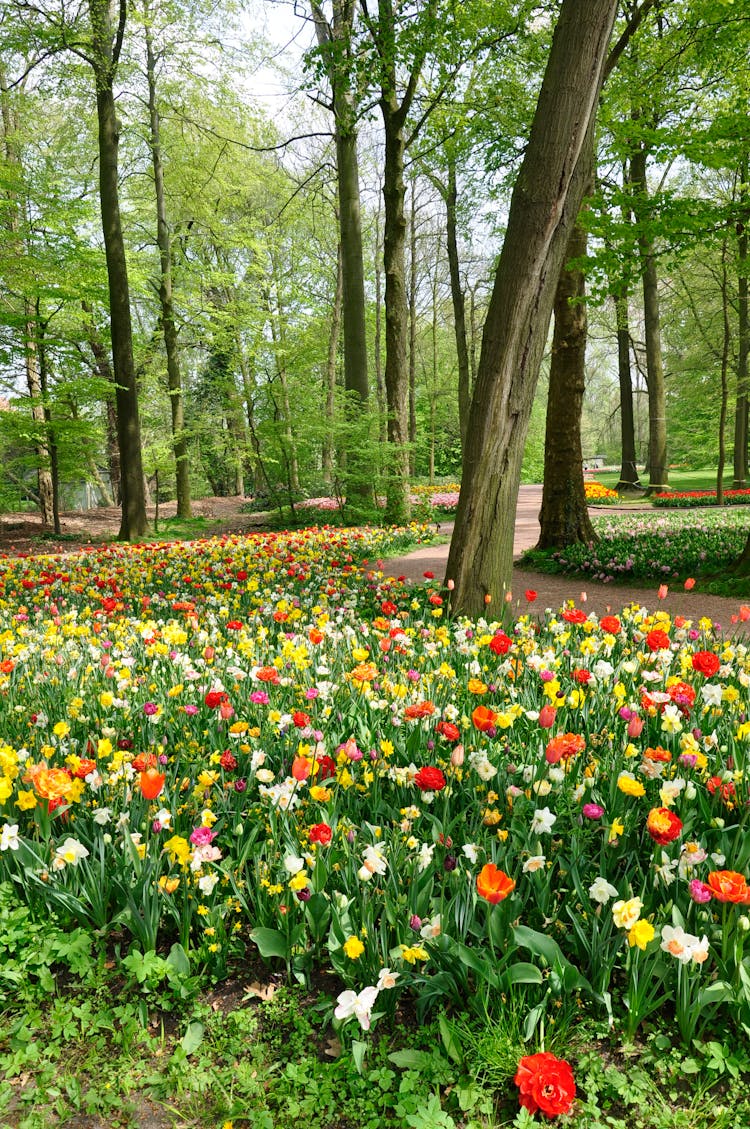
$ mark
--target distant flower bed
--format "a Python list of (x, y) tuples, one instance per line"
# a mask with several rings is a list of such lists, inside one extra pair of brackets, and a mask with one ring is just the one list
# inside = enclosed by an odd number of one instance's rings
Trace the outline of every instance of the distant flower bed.
[(585, 494), (587, 502), (591, 504), (603, 505), (614, 504), (620, 501), (618, 493), (606, 486), (596, 481), (584, 481)]
[[(460, 487), (457, 483), (437, 486), (414, 486), (411, 492), (410, 499), (412, 506), (424, 506), (428, 504), (434, 510), (446, 513), (454, 513), (457, 506)], [(329, 497), (316, 497), (296, 503), (296, 508), (311, 511), (331, 512), (339, 510), (346, 500)], [(382, 509), (385, 505), (385, 497), (380, 496), (377, 500), (378, 504)]]
[(580, 574), (600, 581), (625, 580), (668, 581), (700, 574), (708, 561), (715, 571), (737, 559), (744, 546), (747, 535), (747, 518), (741, 512), (716, 509), (697, 515), (692, 513), (648, 514), (614, 514), (601, 517), (593, 523), (599, 539), (593, 545), (579, 544), (569, 546), (552, 554), (552, 560), (561, 572)]
[[(690, 508), (694, 507), (716, 505), (716, 491), (686, 491), (684, 492), (667, 492), (654, 495), (652, 500), (655, 507), (666, 508)], [(750, 490), (746, 489), (725, 490), (723, 496), (725, 505), (745, 505), (750, 504)]]

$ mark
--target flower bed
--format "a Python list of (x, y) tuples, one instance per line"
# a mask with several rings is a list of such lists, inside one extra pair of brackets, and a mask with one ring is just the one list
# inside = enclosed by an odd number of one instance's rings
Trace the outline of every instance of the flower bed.
[[(744, 546), (747, 535), (747, 519), (742, 512), (716, 510), (703, 512), (699, 517), (693, 513), (675, 513), (656, 516), (652, 513), (614, 514), (593, 519), (598, 540), (590, 545), (579, 543), (545, 555), (557, 571), (576, 574), (605, 582), (616, 580), (671, 581), (697, 576), (709, 565), (714, 572), (736, 560)], [(538, 554), (532, 554), (532, 559), (539, 559)]]
[[(385, 533), (328, 530), (177, 545), (108, 549), (78, 557), (4, 561), (0, 575), (0, 691), (3, 707), (0, 777), (0, 877), (15, 884), (40, 919), (53, 910), (67, 923), (108, 934), (125, 930), (133, 951), (181, 947), (220, 976), (230, 955), (250, 950), (302, 979), (319, 967), (335, 970), (341, 983), (335, 1014), (366, 1029), (408, 990), (421, 1012), (469, 1003), (483, 1013), (505, 992), (522, 993), (527, 1032), (579, 999), (599, 1014), (615, 1016), (629, 1035), (668, 997), (683, 1040), (712, 1023), (750, 1023), (742, 950), (750, 900), (747, 841), (750, 653), (745, 645), (714, 637), (710, 621), (691, 624), (637, 608), (600, 619), (572, 606), (538, 621), (526, 614), (513, 625), (445, 619), (441, 593), (428, 583), (416, 589), (382, 578), (374, 559), (392, 547)], [(522, 1096), (535, 1101), (536, 1060), (518, 1073)]]
[(598, 505), (606, 505), (615, 504), (620, 501), (620, 497), (617, 492), (598, 482), (590, 480), (585, 480), (584, 483), (585, 496), (588, 503)]
[[(705, 506), (716, 505), (716, 491), (687, 491), (685, 492), (669, 492), (652, 495), (653, 507), (684, 509)], [(724, 504), (730, 506), (750, 504), (750, 490), (730, 490), (723, 491)]]

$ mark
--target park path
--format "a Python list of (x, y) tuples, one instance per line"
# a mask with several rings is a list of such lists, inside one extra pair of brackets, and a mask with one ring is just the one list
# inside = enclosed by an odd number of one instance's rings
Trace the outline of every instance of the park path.
[[(638, 586), (607, 584), (582, 577), (545, 574), (520, 567), (515, 564), (512, 585), (512, 607), (516, 614), (528, 609), (525, 591), (532, 590), (538, 594), (532, 608), (537, 611), (549, 608), (555, 611), (570, 599), (578, 606), (601, 615), (611, 611), (615, 613), (633, 602), (652, 611), (661, 610), (696, 621), (702, 617), (708, 617), (727, 632), (750, 630), (750, 623), (733, 622), (746, 598), (719, 597), (694, 590), (688, 593), (681, 587), (669, 589), (665, 598), (660, 600), (657, 594), (660, 582), (656, 577), (652, 586)], [(445, 544), (422, 547), (407, 555), (384, 561), (384, 573), (390, 576), (403, 576), (415, 583), (424, 582), (424, 572), (432, 572), (438, 582), (444, 581), (449, 545)], [(522, 552), (536, 544), (539, 532), (538, 514), (541, 506), (542, 485), (520, 486), (516, 517), (514, 540), (514, 556), (517, 560)], [(453, 523), (444, 523), (440, 531), (449, 537)]]

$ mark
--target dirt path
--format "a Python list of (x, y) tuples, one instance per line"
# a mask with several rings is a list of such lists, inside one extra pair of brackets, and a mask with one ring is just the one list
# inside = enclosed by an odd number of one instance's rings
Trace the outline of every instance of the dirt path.
[[(609, 610), (615, 611), (632, 602), (695, 620), (705, 615), (728, 630), (733, 628), (732, 617), (738, 616), (741, 601), (675, 589), (661, 602), (657, 596), (657, 584), (636, 588), (583, 580), (575, 577), (551, 576), (516, 567), (513, 576), (513, 611), (525, 611), (529, 607), (524, 595), (528, 589), (538, 593), (533, 607), (558, 609), (567, 599), (601, 614)], [(114, 537), (119, 527), (120, 511), (116, 508), (101, 508), (83, 512), (71, 511), (62, 514), (62, 539), (44, 533), (38, 513), (0, 515), (0, 555), (59, 553)], [(230, 532), (250, 532), (263, 526), (264, 514), (241, 512), (246, 499), (213, 497), (196, 501), (193, 505), (194, 516), (203, 519), (199, 535), (208, 537)], [(385, 562), (388, 574), (421, 582), (425, 571), (433, 572), (437, 580), (443, 581), (449, 548), (446, 544), (421, 548), (411, 554)], [(538, 517), (542, 493), (541, 485), (520, 487), (516, 516), (513, 554), (517, 557), (536, 543), (539, 531)], [(160, 522), (175, 514), (176, 503), (160, 505)], [(441, 532), (449, 539), (452, 524), (441, 525)], [(150, 506), (149, 519), (153, 522), (156, 511)], [(161, 529), (161, 537), (168, 536), (168, 531)]]
[[(568, 600), (599, 615), (620, 610), (631, 603), (636, 603), (652, 611), (663, 609), (673, 616), (678, 615), (695, 621), (706, 616), (727, 631), (741, 630), (746, 634), (750, 629), (750, 623), (734, 622), (732, 617), (738, 617), (744, 598), (731, 599), (694, 591), (686, 592), (682, 588), (670, 589), (663, 601), (658, 598), (658, 582), (651, 587), (608, 584), (582, 578), (543, 574), (516, 566), (513, 573), (512, 606), (515, 613), (526, 611), (530, 606), (524, 595), (529, 590), (537, 593), (533, 608), (557, 610)], [(415, 583), (424, 582), (424, 571), (432, 572), (438, 581), (444, 581), (449, 545), (445, 544), (421, 548), (408, 555), (386, 561), (383, 567), (388, 575), (405, 577)], [(514, 540), (514, 555), (517, 559), (522, 552), (535, 545), (539, 534), (538, 514), (541, 504), (542, 486), (522, 486), (519, 491)], [(449, 537), (452, 525), (448, 523), (441, 526), (441, 533)], [(602, 507), (592, 512), (605, 512)]]

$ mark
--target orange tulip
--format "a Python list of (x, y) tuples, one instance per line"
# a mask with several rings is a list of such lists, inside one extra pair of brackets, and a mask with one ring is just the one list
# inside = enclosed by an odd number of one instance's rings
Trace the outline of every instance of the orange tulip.
[(750, 889), (744, 876), (737, 872), (726, 870), (710, 872), (707, 878), (707, 884), (712, 894), (718, 901), (739, 904), (750, 904)]
[(165, 781), (165, 773), (160, 773), (154, 768), (149, 768), (139, 773), (139, 783), (142, 794), (146, 799), (151, 800), (159, 796), (164, 787)]
[(482, 732), (486, 732), (495, 725), (496, 715), (494, 711), (488, 707), (484, 706), (477, 706), (472, 713), (472, 720), (475, 727)]
[(493, 905), (505, 899), (515, 888), (515, 881), (508, 876), (493, 863), (488, 863), (483, 867), (476, 880), (478, 894)]

